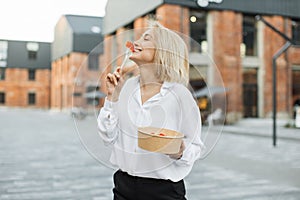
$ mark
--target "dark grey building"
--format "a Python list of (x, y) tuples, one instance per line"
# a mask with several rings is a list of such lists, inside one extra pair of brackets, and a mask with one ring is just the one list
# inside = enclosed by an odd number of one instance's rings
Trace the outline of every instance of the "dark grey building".
[(50, 69), (51, 63), (50, 58), (51, 44), (44, 42), (24, 41), (4, 40), (0, 40), (0, 57), (1, 67), (4, 68), (8, 67), (11, 68), (28, 68), (37, 69), (35, 68), (44, 69)]

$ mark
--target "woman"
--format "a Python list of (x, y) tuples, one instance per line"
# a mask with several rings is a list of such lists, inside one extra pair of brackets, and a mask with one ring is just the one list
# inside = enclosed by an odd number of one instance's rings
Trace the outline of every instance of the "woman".
[[(112, 74), (107, 75), (106, 85), (108, 93), (103, 107), (100, 111), (98, 118), (98, 126), (101, 137), (107, 143), (114, 146), (110, 160), (119, 170), (114, 174), (114, 199), (135, 200), (140, 199), (144, 200), (185, 199), (185, 187), (183, 179), (189, 174), (195, 161), (200, 157), (202, 143), (200, 138), (201, 132), (201, 121), (199, 109), (190, 92), (187, 88), (189, 67), (187, 49), (183, 40), (174, 32), (164, 27), (157, 22), (153, 22), (150, 28), (144, 33), (140, 39), (134, 42), (134, 52), (129, 58), (139, 66), (139, 76), (131, 78), (125, 81), (120, 67)], [(138, 147), (137, 127), (152, 126), (175, 130), (185, 135), (178, 153), (167, 155), (160, 153), (149, 152)]]

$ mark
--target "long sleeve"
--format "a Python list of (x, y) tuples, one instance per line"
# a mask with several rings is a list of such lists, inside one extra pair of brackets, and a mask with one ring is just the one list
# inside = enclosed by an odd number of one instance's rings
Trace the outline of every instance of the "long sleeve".
[(193, 165), (194, 162), (199, 159), (204, 146), (203, 142), (201, 140), (201, 127), (202, 129), (201, 118), (199, 108), (196, 103), (194, 99), (192, 97), (188, 98), (186, 98), (188, 94), (186, 94), (181, 106), (182, 110), (182, 114), (181, 125), (180, 131), (185, 135), (184, 139), (185, 149), (183, 152), (183, 156), (180, 159), (176, 161), (176, 164), (181, 165), (190, 166), (188, 165)]
[(110, 144), (114, 143), (117, 138), (119, 133), (118, 122), (119, 119), (118, 118), (115, 108), (117, 104), (117, 102), (112, 102), (106, 99), (105, 100), (103, 107), (101, 109), (97, 119), (98, 127), (98, 131), (101, 137), (106, 144)]

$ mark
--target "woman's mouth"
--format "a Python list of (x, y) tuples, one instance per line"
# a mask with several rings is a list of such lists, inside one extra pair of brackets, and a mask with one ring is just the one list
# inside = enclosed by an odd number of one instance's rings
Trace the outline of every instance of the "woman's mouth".
[(137, 53), (142, 51), (142, 49), (138, 47), (134, 47), (134, 51), (132, 51)]

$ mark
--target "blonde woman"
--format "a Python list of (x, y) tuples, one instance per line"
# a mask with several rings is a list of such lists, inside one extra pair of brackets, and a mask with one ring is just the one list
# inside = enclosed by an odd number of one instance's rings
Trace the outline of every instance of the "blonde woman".
[[(185, 187), (183, 179), (189, 174), (195, 161), (199, 159), (202, 147), (201, 134), (201, 119), (199, 109), (190, 92), (187, 88), (189, 67), (187, 48), (183, 40), (179, 35), (156, 22), (152, 22), (150, 28), (143, 34), (141, 38), (134, 42), (134, 51), (130, 58), (139, 68), (139, 76), (131, 78), (125, 81), (122, 72), (119, 67), (114, 73), (107, 75), (106, 84), (108, 93), (103, 107), (100, 111), (98, 118), (99, 134), (105, 142), (113, 146), (110, 162), (118, 169), (114, 174), (114, 186), (113, 191), (115, 200), (168, 200), (174, 199), (178, 200), (185, 199)], [(151, 126), (171, 129), (183, 133), (184, 137), (179, 152), (171, 155), (149, 152), (138, 147), (137, 128), (143, 126)]]

